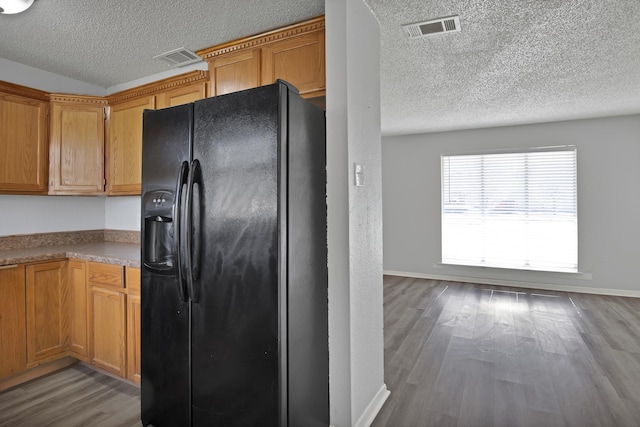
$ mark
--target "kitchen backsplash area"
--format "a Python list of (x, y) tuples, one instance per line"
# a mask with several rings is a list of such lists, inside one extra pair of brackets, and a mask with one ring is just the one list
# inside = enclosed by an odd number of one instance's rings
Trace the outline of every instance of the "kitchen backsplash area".
[(6, 236), (91, 230), (126, 230), (140, 232), (140, 197), (136, 196), (122, 197), (58, 196), (0, 195), (0, 236)]

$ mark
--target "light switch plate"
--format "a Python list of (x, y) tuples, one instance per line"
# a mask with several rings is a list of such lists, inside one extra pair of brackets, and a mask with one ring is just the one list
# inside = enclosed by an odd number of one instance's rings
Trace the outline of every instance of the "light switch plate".
[(365, 184), (365, 167), (362, 165), (358, 163), (354, 163), (354, 167), (355, 185), (358, 186), (364, 186)]

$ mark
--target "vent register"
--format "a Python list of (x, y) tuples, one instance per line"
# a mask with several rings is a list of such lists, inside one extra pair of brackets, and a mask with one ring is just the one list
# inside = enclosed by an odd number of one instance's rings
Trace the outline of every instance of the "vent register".
[(173, 67), (177, 67), (186, 65), (201, 61), (203, 60), (194, 52), (184, 48), (179, 48), (161, 54), (153, 57), (155, 59), (161, 60), (165, 62), (168, 66)]
[(450, 16), (417, 23), (401, 25), (403, 29), (409, 38), (416, 38), (433, 35), (441, 33), (457, 32), (461, 31), (459, 14), (458, 15)]

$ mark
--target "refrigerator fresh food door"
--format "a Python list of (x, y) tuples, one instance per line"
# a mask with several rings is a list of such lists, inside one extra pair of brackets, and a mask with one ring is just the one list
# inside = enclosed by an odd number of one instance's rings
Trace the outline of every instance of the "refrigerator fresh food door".
[(279, 219), (279, 112), (279, 85), (271, 85), (251, 90), (207, 99), (195, 103), (193, 159), (199, 161), (201, 169), (199, 187), (192, 193), (199, 199), (193, 202), (193, 232), (199, 235), (192, 240), (199, 242), (200, 260), (193, 263), (198, 277), (194, 282), (199, 301), (192, 306), (193, 426), (256, 426), (267, 427), (281, 425), (279, 350), (279, 294), (280, 266), (278, 229)]
[(328, 378), (329, 374), (328, 335), (328, 302), (326, 184), (325, 127), (324, 112), (296, 94), (288, 92), (287, 145), (286, 220), (287, 274), (286, 304), (287, 310), (287, 406), (289, 426), (326, 427), (329, 423), (329, 401)]
[(178, 231), (181, 224), (179, 202), (183, 204), (188, 170), (185, 166), (190, 159), (190, 144), (192, 128), (193, 104), (155, 111), (146, 110), (143, 115), (142, 190), (141, 232), (142, 236), (141, 311), (141, 359), (142, 368), (141, 391), (141, 415), (143, 426), (189, 426), (191, 422), (190, 399), (190, 303), (187, 299), (186, 288), (179, 276), (180, 265)]

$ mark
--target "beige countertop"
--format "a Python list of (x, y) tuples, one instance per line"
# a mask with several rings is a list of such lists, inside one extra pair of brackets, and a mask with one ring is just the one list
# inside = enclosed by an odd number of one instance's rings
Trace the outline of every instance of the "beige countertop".
[(127, 243), (104, 241), (99, 242), (82, 243), (62, 245), (44, 246), (22, 249), (10, 249), (0, 250), (0, 266), (14, 264), (35, 262), (58, 259), (71, 258), (103, 263), (120, 265), (132, 267), (140, 267), (140, 245), (133, 243)]

